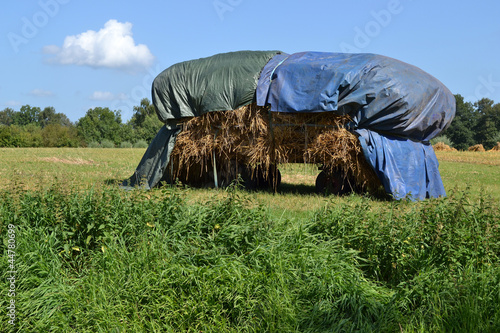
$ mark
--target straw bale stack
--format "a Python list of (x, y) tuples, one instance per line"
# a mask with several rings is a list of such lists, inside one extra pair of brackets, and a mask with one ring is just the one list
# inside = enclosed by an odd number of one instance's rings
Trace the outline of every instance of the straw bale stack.
[(453, 148), (446, 144), (442, 142), (438, 142), (432, 146), (435, 151), (457, 151), (457, 149)]
[(496, 146), (495, 146), (491, 149), (488, 151), (493, 152), (499, 152), (500, 150), (500, 142), (497, 142)]
[(482, 144), (478, 144), (473, 146), (472, 146), (468, 148), (468, 151), (480, 152), (484, 152), (485, 150), (485, 149)]
[(217, 176), (221, 185), (228, 185), (240, 172), (251, 178), (258, 178), (265, 182), (276, 184), (280, 180), (276, 168), (279, 164), (304, 162), (318, 164), (327, 172), (339, 173), (355, 182), (356, 187), (363, 190), (379, 189), (380, 181), (365, 159), (358, 138), (344, 128), (344, 124), (349, 120), (348, 116), (339, 116), (328, 112), (310, 113), (297, 113), (293, 114), (269, 112), (268, 108), (260, 107), (253, 103), (235, 110), (206, 113), (202, 116), (184, 120), (182, 124), (183, 129), (177, 138), (177, 142), (171, 154), (171, 163), (172, 176), (184, 182), (196, 185), (212, 185), (215, 159)]

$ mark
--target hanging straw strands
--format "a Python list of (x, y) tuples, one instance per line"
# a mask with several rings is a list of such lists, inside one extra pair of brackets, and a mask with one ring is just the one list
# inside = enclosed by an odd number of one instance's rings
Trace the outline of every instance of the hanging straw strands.
[(268, 108), (258, 107), (255, 103), (230, 111), (210, 112), (198, 117), (188, 119), (182, 123), (183, 129), (179, 135), (171, 155), (173, 177), (190, 181), (195, 183), (207, 175), (212, 176), (214, 156), (223, 181), (227, 184), (236, 177), (242, 166), (248, 166), (262, 170), (265, 177), (272, 166), (287, 163), (298, 163), (303, 162), (321, 165), (323, 169), (332, 172), (341, 172), (344, 176), (353, 179), (360, 189), (377, 189), (381, 183), (364, 158), (358, 138), (343, 127), (349, 120), (349, 116), (340, 116), (329, 112), (307, 113), (287, 113), (269, 112)]

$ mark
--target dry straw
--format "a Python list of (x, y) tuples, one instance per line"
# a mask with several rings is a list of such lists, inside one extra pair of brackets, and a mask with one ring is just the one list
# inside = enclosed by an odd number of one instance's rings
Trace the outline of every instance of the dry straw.
[(436, 151), (457, 151), (457, 149), (453, 148), (446, 144), (442, 142), (439, 142), (433, 145), (433, 149)]
[(365, 160), (358, 137), (344, 128), (345, 123), (349, 120), (348, 116), (340, 116), (327, 112), (293, 114), (269, 112), (268, 108), (258, 107), (255, 103), (230, 111), (210, 112), (198, 117), (187, 119), (182, 122), (183, 131), (179, 134), (171, 156), (173, 177), (200, 185), (210, 181), (213, 177), (213, 161), (215, 157), (218, 175), (222, 183), (228, 184), (245, 166), (252, 170), (260, 169), (266, 178), (272, 168), (281, 164), (303, 162), (321, 165), (323, 169), (332, 172), (339, 172), (344, 176), (354, 181), (358, 188), (367, 190), (380, 188), (380, 182), (373, 170)]
[(488, 151), (492, 152), (496, 152), (500, 151), (500, 142), (497, 142), (496, 146), (495, 146), (491, 149)]
[(468, 148), (468, 151), (481, 152), (485, 152), (485, 149), (482, 144), (477, 144)]

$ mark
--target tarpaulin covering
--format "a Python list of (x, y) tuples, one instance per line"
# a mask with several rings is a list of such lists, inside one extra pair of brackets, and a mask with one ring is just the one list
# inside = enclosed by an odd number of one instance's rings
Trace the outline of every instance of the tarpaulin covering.
[(394, 59), (374, 54), (358, 54), (307, 52), (287, 54), (276, 51), (243, 51), (215, 55), (211, 57), (179, 63), (166, 69), (153, 81), (152, 96), (159, 118), (167, 124), (152, 142), (133, 176), (126, 183), (131, 186), (142, 185), (147, 188), (155, 186), (159, 182), (168, 162), (178, 131), (176, 119), (199, 116), (207, 112), (231, 110), (256, 101), (259, 106), (269, 105), (272, 112), (331, 112), (342, 115), (347, 114), (353, 119), (346, 127), (358, 135), (366, 158), (377, 174), (387, 191), (397, 199), (407, 197), (418, 199), (446, 195), (438, 170), (438, 163), (433, 150), (428, 141), (439, 134), (449, 125), (455, 114), (455, 103), (453, 95), (441, 82), (418, 68)]
[(280, 51), (241, 51), (218, 54), (210, 57), (178, 63), (161, 72), (155, 79), (152, 86), (152, 99), (157, 111), (159, 119), (164, 122), (173, 119), (199, 116), (207, 112), (233, 110), (251, 103), (255, 100), (255, 93), (260, 73), (268, 61)]
[(171, 126), (167, 123), (166, 125), (161, 127), (159, 131), (148, 147), (133, 175), (122, 183), (122, 187), (130, 189), (137, 187), (148, 189), (155, 187), (162, 179), (165, 174), (166, 169), (169, 162), (170, 155), (174, 147), (177, 134), (180, 132), (180, 128), (175, 126)]
[(438, 170), (438, 163), (432, 148), (428, 141), (443, 131), (451, 122), (455, 114), (455, 100), (450, 91), (438, 80), (416, 67), (391, 58), (373, 54), (356, 54), (309, 52), (290, 54), (280, 54), (271, 60), (262, 71), (257, 90), (257, 104), (261, 106), (270, 105), (271, 111), (282, 112), (331, 112), (343, 115), (348, 114), (352, 120), (346, 127), (359, 135), (365, 156), (376, 172), (383, 184), (386, 191), (398, 199), (408, 197), (419, 199), (430, 197), (444, 196), (445, 192)]
[(412, 200), (422, 200), (431, 197), (445, 196), (445, 192), (439, 172), (438, 167), (438, 162), (432, 146), (428, 143), (417, 142), (406, 139), (380, 134), (376, 132), (363, 129), (356, 130), (365, 156), (370, 165), (372, 166), (385, 188), (386, 192), (391, 194), (396, 199), (401, 199), (406, 197)]

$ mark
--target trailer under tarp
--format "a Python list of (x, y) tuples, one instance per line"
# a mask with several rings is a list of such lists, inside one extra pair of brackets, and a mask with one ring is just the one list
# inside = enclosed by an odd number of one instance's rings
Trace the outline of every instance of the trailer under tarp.
[(362, 53), (358, 54), (309, 52), (289, 54), (278, 51), (242, 51), (221, 54), (206, 58), (176, 64), (159, 74), (153, 83), (152, 91), (153, 101), (160, 119), (166, 124), (155, 137), (132, 177), (124, 182), (124, 186), (154, 187), (164, 176), (178, 131), (177, 122), (182, 119), (200, 116), (208, 112), (227, 111), (255, 102), (260, 106), (268, 106), (271, 112), (301, 113), (328, 112), (337, 115), (348, 115), (351, 119), (345, 126), (358, 136), (366, 159), (382, 182), (386, 192), (396, 199), (408, 198), (421, 199), (446, 195), (439, 173), (437, 160), (429, 140), (438, 135), (450, 124), (455, 114), (455, 98), (440, 81), (416, 67), (385, 56)]

